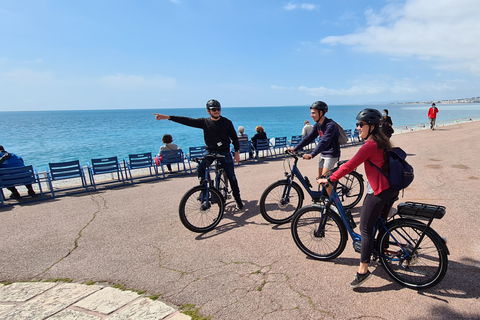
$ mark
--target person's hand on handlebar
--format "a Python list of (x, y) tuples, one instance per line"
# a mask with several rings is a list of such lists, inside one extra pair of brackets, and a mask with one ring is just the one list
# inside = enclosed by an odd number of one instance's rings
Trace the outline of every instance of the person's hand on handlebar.
[(328, 179), (326, 178), (319, 178), (316, 180), (318, 185), (323, 185), (329, 183)]
[(303, 157), (304, 160), (308, 160), (312, 159), (312, 156), (309, 154), (304, 154)]

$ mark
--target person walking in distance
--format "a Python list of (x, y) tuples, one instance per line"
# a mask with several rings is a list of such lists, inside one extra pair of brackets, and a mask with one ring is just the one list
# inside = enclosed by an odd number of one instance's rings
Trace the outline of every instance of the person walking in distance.
[[(243, 204), (241, 197), (237, 179), (234, 170), (234, 162), (240, 161), (238, 137), (232, 122), (228, 119), (221, 116), (221, 106), (218, 100), (210, 99), (206, 104), (207, 113), (209, 114), (209, 118), (192, 118), (154, 113), (156, 120), (162, 120), (166, 119), (175, 122), (192, 127), (199, 128), (203, 130), (207, 154), (216, 153), (225, 156), (217, 159), (222, 165), (232, 188), (233, 196), (235, 200), (237, 209), (243, 209)], [(212, 158), (206, 158), (197, 166), (197, 175), (201, 182), (204, 178), (206, 168), (210, 166), (213, 161)], [(230, 144), (233, 144), (235, 152), (233, 158), (230, 150)]]
[(432, 103), (432, 105), (429, 110), (428, 112), (428, 116), (430, 123), (430, 128), (431, 130), (435, 130), (436, 118), (437, 113), (439, 112), (438, 108), (437, 108), (435, 103)]

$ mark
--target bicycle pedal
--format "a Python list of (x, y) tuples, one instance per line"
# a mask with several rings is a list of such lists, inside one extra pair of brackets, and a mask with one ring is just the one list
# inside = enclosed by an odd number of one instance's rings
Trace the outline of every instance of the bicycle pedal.
[(358, 253), (361, 253), (361, 242), (359, 241), (355, 241), (353, 244), (353, 246), (354, 250)]

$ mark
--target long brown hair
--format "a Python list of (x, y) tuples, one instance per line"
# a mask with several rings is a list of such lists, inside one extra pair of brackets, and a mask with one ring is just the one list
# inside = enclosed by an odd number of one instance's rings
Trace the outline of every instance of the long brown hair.
[(384, 156), (384, 165), (382, 166), (382, 170), (387, 173), (389, 172), (389, 164), (387, 155), (385, 151), (386, 150), (391, 150), (393, 146), (392, 145), (390, 140), (380, 128), (377, 124), (375, 126), (371, 133), (372, 139), (377, 143), (377, 147), (380, 149), (384, 150), (383, 154)]

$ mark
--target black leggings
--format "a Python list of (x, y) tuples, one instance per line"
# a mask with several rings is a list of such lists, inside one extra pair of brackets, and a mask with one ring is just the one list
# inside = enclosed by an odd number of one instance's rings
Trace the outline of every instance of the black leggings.
[(369, 263), (374, 244), (374, 226), (380, 217), (387, 219), (388, 215), (393, 204), (397, 198), (399, 191), (396, 191), (388, 189), (377, 195), (371, 194), (367, 194), (365, 198), (361, 209), (360, 218), (361, 246), (361, 263)]

